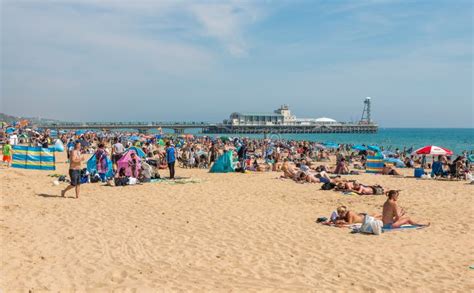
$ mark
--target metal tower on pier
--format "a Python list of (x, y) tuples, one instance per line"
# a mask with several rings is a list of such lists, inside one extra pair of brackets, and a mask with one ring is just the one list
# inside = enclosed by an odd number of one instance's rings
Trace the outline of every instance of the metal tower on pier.
[(365, 124), (369, 124), (372, 122), (371, 119), (371, 99), (370, 97), (366, 97), (366, 98), (364, 101), (364, 107), (362, 115), (360, 122)]

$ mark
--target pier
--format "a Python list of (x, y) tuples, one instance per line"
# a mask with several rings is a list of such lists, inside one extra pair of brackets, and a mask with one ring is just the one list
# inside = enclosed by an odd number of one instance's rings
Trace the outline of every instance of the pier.
[(145, 133), (152, 129), (171, 129), (177, 134), (183, 134), (186, 129), (201, 129), (201, 132), (207, 134), (259, 134), (300, 133), (374, 133), (378, 131), (378, 125), (371, 120), (371, 98), (367, 97), (364, 101), (364, 107), (360, 121), (356, 122), (337, 122), (336, 120), (325, 117), (314, 119), (299, 119), (292, 115), (287, 105), (283, 105), (272, 113), (232, 113), (229, 119), (225, 120), (221, 123), (211, 123), (199, 121), (183, 122), (88, 122), (59, 122), (34, 125), (39, 128), (47, 128), (59, 130), (73, 130), (77, 129), (104, 130), (136, 130), (141, 133)]

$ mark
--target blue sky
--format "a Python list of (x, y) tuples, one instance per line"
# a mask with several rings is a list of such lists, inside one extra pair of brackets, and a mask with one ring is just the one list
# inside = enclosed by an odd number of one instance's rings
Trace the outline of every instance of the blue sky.
[(61, 0), (51, 1), (1, 0), (1, 95), (0, 112), (25, 116), (36, 116), (76, 121), (125, 120), (182, 120), (221, 121), (234, 111), (271, 111), (286, 102), (298, 117), (329, 117), (342, 121), (360, 119), (363, 99), (369, 95), (373, 101), (373, 117), (382, 127), (473, 127), (473, 6), (471, 1), (416, 0), (302, 1), (167, 1)]

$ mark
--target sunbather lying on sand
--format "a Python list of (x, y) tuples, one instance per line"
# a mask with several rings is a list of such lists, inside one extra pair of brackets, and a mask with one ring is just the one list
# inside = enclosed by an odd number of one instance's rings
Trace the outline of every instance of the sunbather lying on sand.
[[(383, 210), (382, 219), (384, 225), (383, 228), (389, 229), (394, 228), (398, 228), (403, 225), (407, 224), (425, 226), (424, 224), (417, 223), (407, 216), (404, 210), (400, 208), (398, 204), (399, 190), (391, 190), (386, 193), (388, 198), (387, 199), (383, 206)], [(430, 226), (429, 222), (426, 226)]]
[(354, 182), (353, 184), (352, 191), (357, 193), (361, 195), (372, 195), (375, 193), (373, 188), (372, 187), (363, 185), (357, 182)]
[[(336, 224), (336, 226), (342, 226), (359, 223), (363, 223), (364, 218), (366, 214), (364, 213), (358, 213), (351, 211), (345, 206), (339, 206), (336, 211), (338, 216), (334, 219), (330, 220)], [(380, 219), (383, 217), (380, 215), (373, 215), (374, 218)]]
[(345, 225), (357, 223), (362, 223), (364, 218), (365, 214), (361, 213), (358, 213), (348, 210), (346, 206), (339, 206), (336, 211), (338, 216), (337, 217), (335, 223), (338, 227), (340, 225)]

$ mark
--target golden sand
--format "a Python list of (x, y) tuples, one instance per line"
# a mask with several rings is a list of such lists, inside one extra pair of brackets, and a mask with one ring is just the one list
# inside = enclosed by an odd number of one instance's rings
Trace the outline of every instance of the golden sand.
[[(350, 176), (368, 184), (380, 184), (386, 188), (401, 188), (400, 205), (417, 221), (431, 222), (431, 227), (419, 230), (384, 233), (380, 236), (351, 234), (349, 229), (329, 227), (314, 223), (317, 217), (327, 216), (339, 205), (343, 204), (358, 212), (380, 213), (385, 196), (348, 196), (332, 191), (321, 191), (319, 184), (300, 184), (279, 178), (279, 173), (210, 174), (205, 170), (178, 169), (176, 175), (201, 179), (200, 183), (181, 184), (151, 183), (137, 186), (108, 187), (97, 184), (83, 184), (81, 199), (65, 199), (58, 196), (65, 185), (55, 186), (49, 172), (1, 168), (0, 172), (1, 188), (1, 214), (0, 225), (1, 245), (0, 286), (5, 292), (22, 291), (77, 291), (143, 290), (160, 289), (164, 291), (272, 291), (293, 292), (326, 291), (435, 291), (474, 291), (474, 270), (468, 267), (474, 263), (472, 227), (474, 218), (472, 197), (474, 186), (467, 183), (423, 180), (375, 175)], [(67, 164), (59, 163), (57, 173), (67, 174)]]

